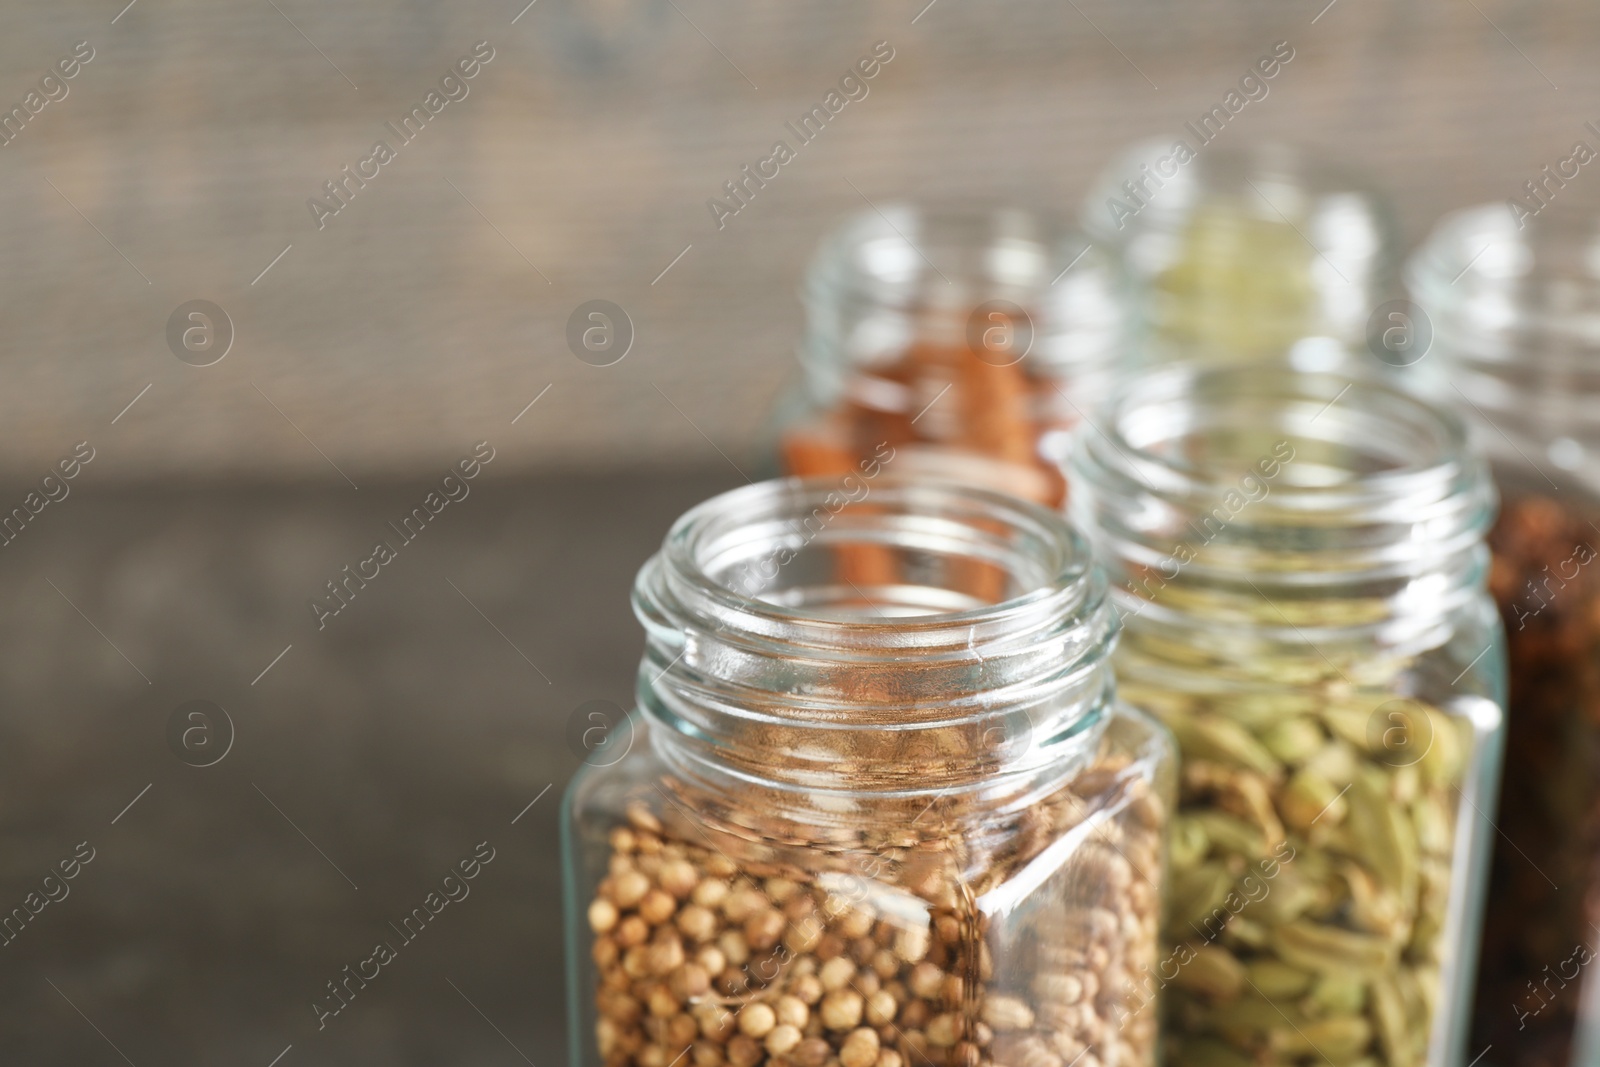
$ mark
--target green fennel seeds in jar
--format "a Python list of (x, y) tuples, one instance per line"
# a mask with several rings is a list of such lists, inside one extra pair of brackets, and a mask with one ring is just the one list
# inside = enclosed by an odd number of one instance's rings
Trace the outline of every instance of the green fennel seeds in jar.
[(1126, 384), (1103, 413), (1102, 435), (1079, 435), (1073, 457), (1074, 515), (1092, 534), (1109, 569), (1125, 633), (1114, 661), (1123, 695), (1170, 727), (1180, 747), (1180, 801), (1173, 819), (1163, 957), (1155, 975), (1165, 994), (1166, 1053), (1174, 1062), (1224, 1067), (1276, 1062), (1394, 1067), (1461, 1062), (1502, 727), (1503, 674), (1500, 626), (1485, 585), (1488, 556), (1482, 540), (1496, 502), (1486, 471), (1452, 418), (1386, 385), (1268, 369), (1238, 371), (1178, 366)]

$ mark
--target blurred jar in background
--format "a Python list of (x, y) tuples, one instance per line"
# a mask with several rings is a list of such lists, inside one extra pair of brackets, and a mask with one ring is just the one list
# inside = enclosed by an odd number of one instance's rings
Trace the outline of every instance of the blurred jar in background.
[[(1490, 540), (1495, 554), (1491, 586), (1508, 631), (1510, 688), (1508, 745), (1476, 1015), (1479, 1046), (1490, 1041), (1508, 1065), (1561, 1065), (1600, 1059), (1600, 989), (1592, 965), (1600, 920), (1600, 561), (1600, 228), (1600, 212), (1558, 199), (1520, 223), (1505, 204), (1485, 205), (1445, 217), (1409, 264), (1407, 275), (1414, 298), (1433, 326), (1433, 354), (1416, 368), (1430, 372), (1422, 382), (1465, 410), (1490, 456), (1504, 503)], [(1587, 1059), (1572, 1060), (1574, 1029), (1587, 1000)]]
[(1101, 394), (1121, 337), (1122, 316), (1108, 259), (1077, 232), (1018, 210), (932, 210), (901, 203), (854, 216), (823, 241), (802, 290), (808, 322), (800, 354), (806, 388), (780, 445), (786, 472), (802, 476), (842, 476), (891, 455), (895, 478), (945, 480), (1005, 491), (1048, 505), (1059, 504), (1065, 491), (1057, 465), (1045, 459), (1049, 440), (1079, 420)]
[(1082, 225), (1093, 241), (1116, 255), (1128, 286), (1140, 350), (1148, 359), (1199, 358), (1230, 363), (1270, 359), (1300, 337), (1327, 336), (1355, 345), (1362, 339), (1369, 316), (1396, 286), (1398, 244), (1390, 209), (1380, 194), (1360, 179), (1281, 144), (1192, 147), (1197, 139), (1191, 134), (1183, 139), (1141, 141), (1106, 168), (1083, 204)]
[(1381, 1067), (1464, 1065), (1476, 935), (1481, 912), (1501, 740), (1504, 679), (1501, 628), (1486, 588), (1489, 554), (1483, 541), (1496, 501), (1486, 464), (1467, 449), (1466, 427), (1442, 410), (1390, 385), (1272, 368), (1186, 366), (1157, 369), (1120, 385), (1095, 422), (1099, 431), (1075, 434), (1070, 509), (1108, 569), (1125, 632), (1113, 660), (1123, 697), (1168, 724), (1180, 748), (1180, 796), (1171, 828), (1165, 946), (1157, 977), (1166, 987), (1166, 1063), (1212, 1067), (1320, 1063)]

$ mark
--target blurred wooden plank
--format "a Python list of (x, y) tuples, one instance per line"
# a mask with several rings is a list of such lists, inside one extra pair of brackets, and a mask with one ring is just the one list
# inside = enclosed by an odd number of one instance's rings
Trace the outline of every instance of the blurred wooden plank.
[[(0, 100), (17, 99), (76, 41), (90, 39), (97, 56), (0, 154), (0, 269), (7, 342), (0, 361), (0, 473), (42, 472), (72, 441), (101, 440), (117, 477), (247, 474), (338, 479), (306, 438), (352, 474), (420, 471), (482, 438), (503, 443), (511, 466), (592, 465), (717, 458), (701, 431), (746, 467), (764, 442), (768, 406), (792, 369), (801, 316), (794, 290), (816, 237), (840, 215), (863, 206), (845, 178), (872, 198), (1001, 199), (1073, 211), (1094, 172), (1127, 141), (1172, 129), (1214, 103), (1275, 40), (1290, 40), (1297, 57), (1226, 135), (1293, 137), (1375, 172), (1393, 191), (1413, 240), (1445, 208), (1506, 196), (1577, 138), (1600, 79), (1590, 59), (1600, 41), (1600, 13), (1576, 0), (1459, 4), (1442, 0), (1286, 4), (1244, 0), (1053, 3), (941, 0), (911, 24), (923, 4), (718, 5), (701, 0), (540, 1), (511, 24), (521, 4), (305, 3), (218, 5), (146, 0), (124, 13), (26, 0), (0, 12)], [(892, 42), (896, 58), (750, 205), (719, 232), (704, 204), (881, 39)], [(320, 232), (306, 205), (479, 40), (490, 40), (496, 58)], [(565, 319), (579, 303), (599, 296), (627, 308), (639, 338), (622, 364), (594, 369), (565, 350)], [(224, 306), (238, 331), (234, 349), (216, 367), (190, 368), (166, 350), (166, 316), (196, 296)], [(509, 421), (547, 384), (552, 392), (513, 428)], [(109, 421), (148, 383), (153, 388), (114, 428)], [(257, 388), (281, 406), (305, 437), (261, 400)]]

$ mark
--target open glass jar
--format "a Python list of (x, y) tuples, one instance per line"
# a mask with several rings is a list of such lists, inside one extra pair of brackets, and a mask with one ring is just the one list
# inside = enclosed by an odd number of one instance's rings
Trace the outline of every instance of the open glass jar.
[(1343, 169), (1282, 144), (1211, 145), (1204, 137), (1210, 128), (1189, 124), (1180, 136), (1137, 143), (1104, 170), (1083, 204), (1081, 225), (1097, 244), (1113, 251), (1125, 275), (1131, 307), (1131, 329), (1146, 360), (1239, 363), (1271, 358), (1304, 337), (1325, 337), (1356, 345), (1363, 338), (1369, 316), (1397, 283), (1398, 235), (1386, 202), (1373, 187)]
[[(1600, 1061), (1600, 983), (1589, 963), (1600, 950), (1600, 643), (1600, 385), (1600, 210), (1572, 193), (1519, 220), (1504, 204), (1484, 205), (1446, 217), (1408, 266), (1408, 281), (1434, 332), (1433, 358), (1419, 365), (1443, 399), (1463, 407), (1490, 456), (1505, 506), (1490, 536), (1495, 561), (1491, 585), (1506, 625), (1509, 654), (1509, 717), (1505, 773), (1486, 927), (1476, 1016), (1478, 1044), (1493, 1043), (1502, 1062), (1520, 1067), (1548, 1067)], [(1574, 1059), (1574, 1031), (1584, 1019), (1587, 1041)]]
[[(1155, 961), (1165, 820), (1172, 784), (1170, 739), (1150, 718), (1116, 705), (1108, 660), (1116, 629), (1085, 542), (1056, 514), (1019, 500), (962, 487), (890, 485), (863, 474), (844, 483), (768, 482), (721, 495), (683, 515), (637, 580), (634, 607), (647, 632), (632, 747), (610, 767), (584, 769), (567, 793), (564, 822), (574, 1067), (756, 1066), (937, 1067), (1137, 1067), (1154, 1062), (1155, 1022), (1148, 971)], [(876, 577), (856, 570), (863, 555), (876, 559)]]
[(897, 450), (897, 478), (947, 480), (1000, 490), (1054, 506), (1065, 492), (1057, 466), (1047, 461), (1051, 439), (1075, 423), (1102, 395), (1121, 336), (1122, 312), (1108, 258), (1076, 232), (1017, 209), (937, 210), (898, 204), (852, 217), (823, 241), (803, 287), (808, 324), (800, 353), (806, 389), (780, 445), (786, 473), (804, 477), (848, 475), (882, 441)]
[(1125, 629), (1115, 662), (1123, 698), (1158, 715), (1175, 733), (1180, 748), (1180, 800), (1173, 819), (1165, 954), (1156, 976), (1170, 985), (1166, 1022), (1172, 1062), (1227, 1067), (1264, 1063), (1458, 1065), (1466, 1025), (1501, 733), (1502, 636), (1486, 583), (1489, 553), (1482, 542), (1496, 503), (1488, 472), (1467, 448), (1464, 428), (1440, 411), (1390, 386), (1276, 369), (1174, 366), (1127, 383), (1075, 441), (1071, 510), (1097, 543)]

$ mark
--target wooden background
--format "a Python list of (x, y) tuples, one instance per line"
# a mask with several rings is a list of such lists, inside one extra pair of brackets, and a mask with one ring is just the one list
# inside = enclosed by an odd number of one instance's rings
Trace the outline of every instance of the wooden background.
[[(0, 9), (0, 101), (18, 102), (56, 59), (87, 39), (97, 56), (0, 154), (0, 309), (0, 476), (36, 477), (80, 439), (96, 443), (98, 474), (119, 479), (248, 477), (344, 481), (428, 475), (488, 438), (508, 469), (718, 462), (716, 448), (747, 469), (756, 462), (772, 401), (792, 372), (801, 319), (795, 288), (817, 236), (840, 215), (901, 196), (1006, 201), (1073, 211), (1097, 169), (1130, 140), (1175, 129), (1214, 104), (1275, 41), (1289, 40), (1297, 56), (1228, 129), (1225, 138), (1290, 137), (1370, 170), (1394, 192), (1410, 242), (1444, 209), (1509, 196), (1600, 119), (1600, 8), (1574, 0), (1244, 0), (1054, 0), (721, 4), (700, 0), (539, 0), (517, 17), (521, 1), (305, 0), (14, 0)], [(320, 233), (305, 203), (481, 39), (496, 50), (464, 101), (451, 104)], [(870, 88), (719, 233), (704, 203), (744, 163), (753, 163), (879, 39), (897, 53)], [(629, 356), (608, 369), (584, 365), (564, 345), (567, 315), (594, 297), (626, 307), (638, 334)], [(238, 333), (228, 357), (208, 369), (179, 363), (164, 341), (168, 314), (195, 297), (223, 305)]]

